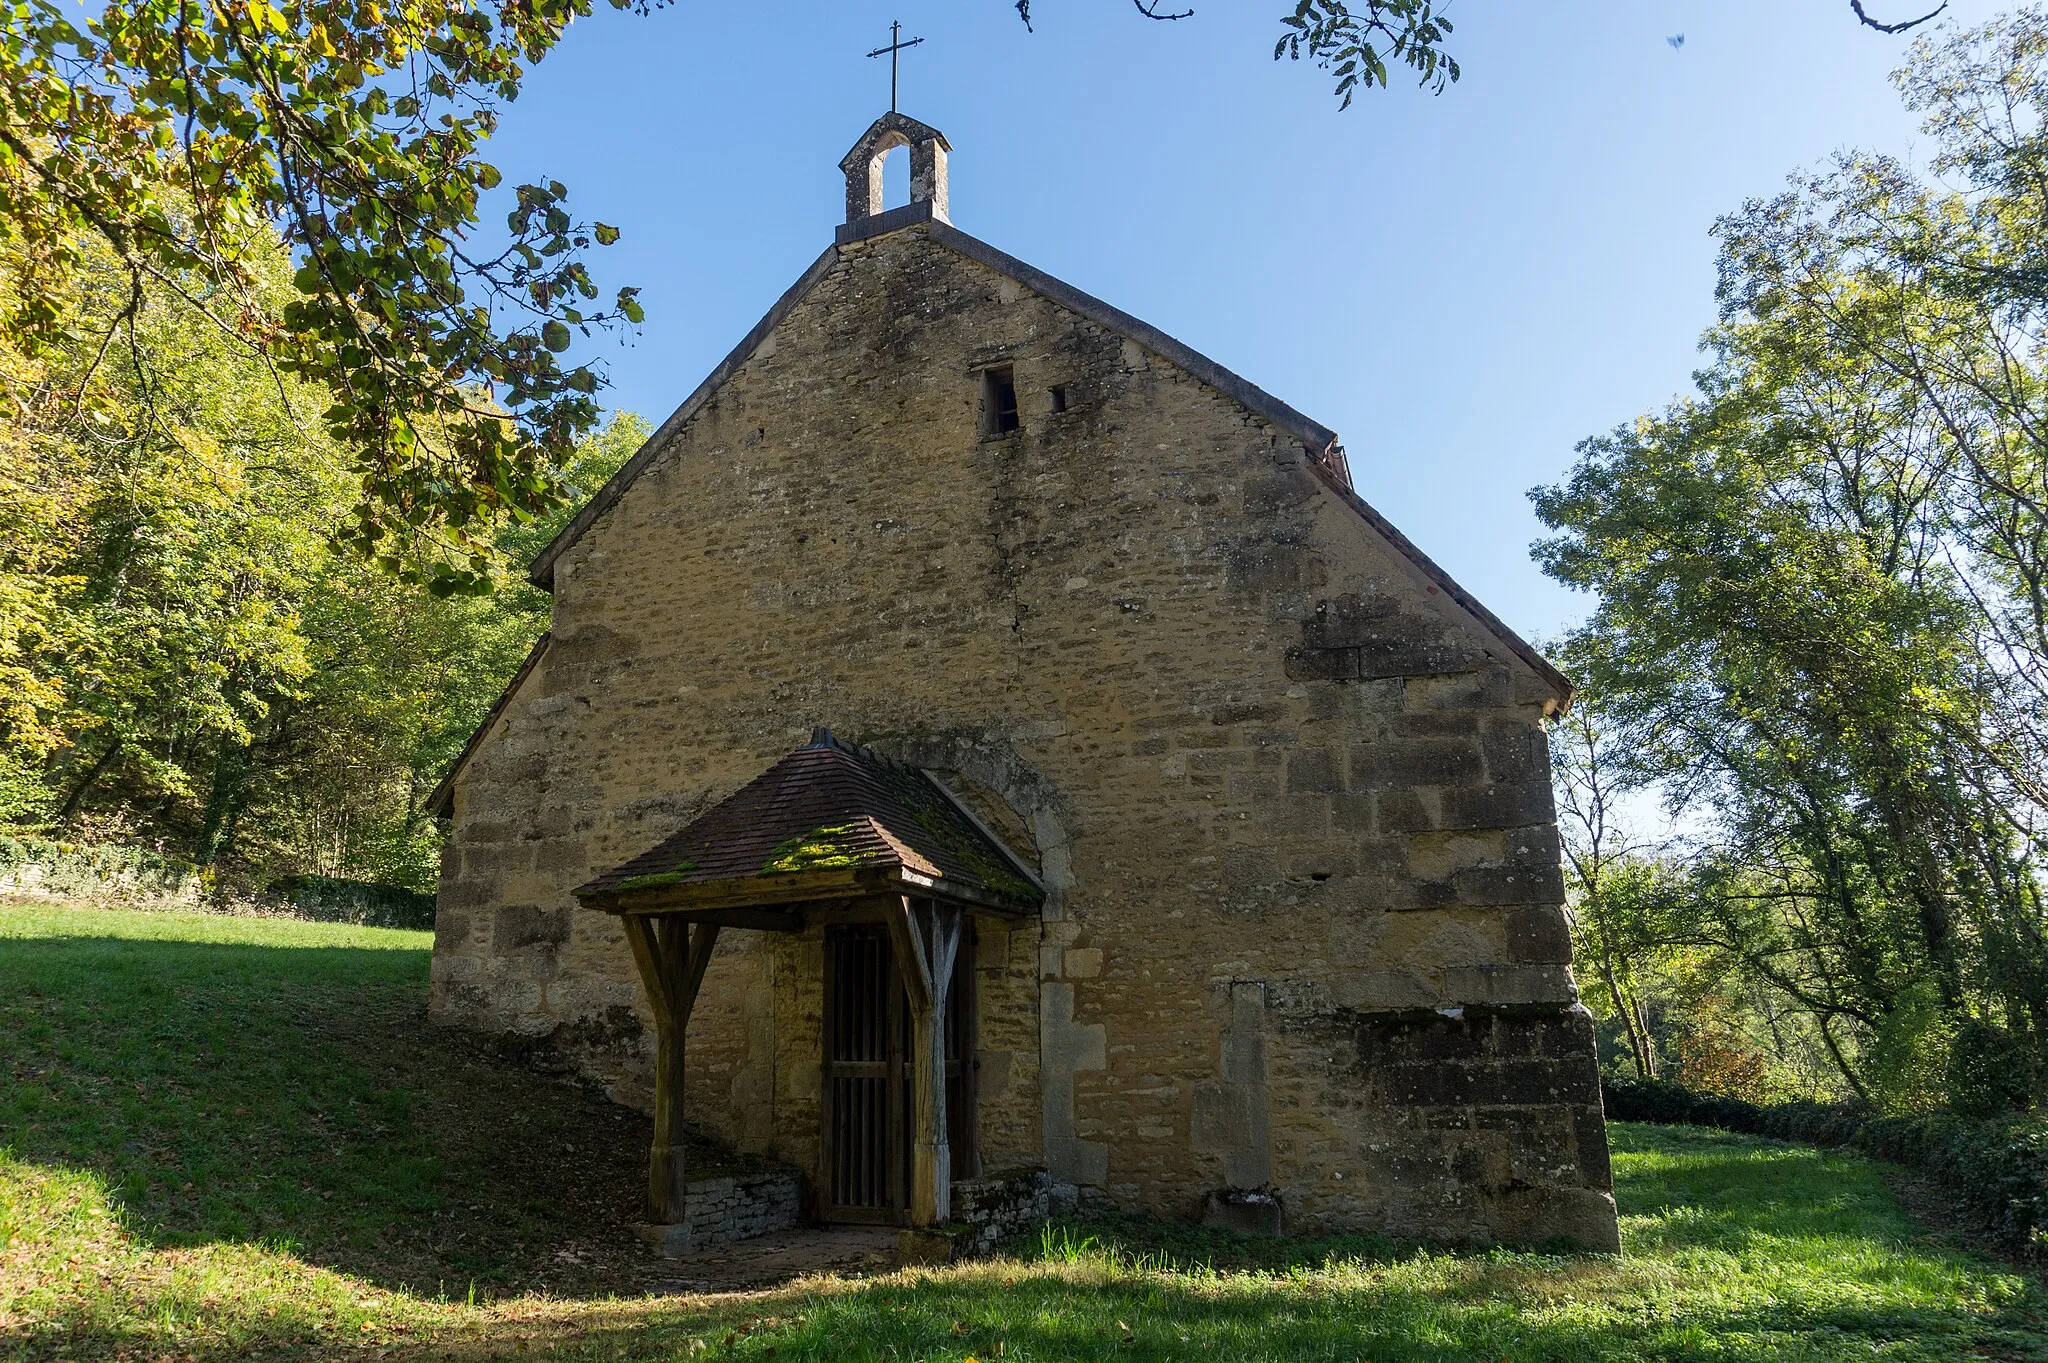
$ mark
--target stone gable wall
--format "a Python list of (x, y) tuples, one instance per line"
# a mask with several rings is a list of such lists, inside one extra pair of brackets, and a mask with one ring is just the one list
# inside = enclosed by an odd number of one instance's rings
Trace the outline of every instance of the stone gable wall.
[[(1575, 1012), (1542, 715), (1548, 688), (1325, 487), (1299, 447), (1221, 394), (912, 228), (854, 244), (556, 567), (554, 643), (457, 781), (435, 960), (434, 1013), (440, 1021), (543, 1038), (628, 1101), (645, 1101), (651, 1050), (630, 958), (611, 919), (574, 907), (573, 886), (650, 845), (805, 741), (814, 724), (950, 775), (1033, 859), (1052, 896), (1041, 923), (983, 931), (977, 950), (983, 1166), (1037, 1164), (1122, 1206), (1197, 1217), (1219, 1190), (1271, 1187), (1291, 1229), (1368, 1228), (1435, 1238), (1614, 1241), (1590, 1030)], [(820, 943), (815, 929), (797, 938), (727, 931), (689, 1029), (687, 1102), (696, 1121), (742, 1148), (816, 1167)], [(1023, 429), (995, 439), (978, 435), (979, 369), (1014, 365)]]

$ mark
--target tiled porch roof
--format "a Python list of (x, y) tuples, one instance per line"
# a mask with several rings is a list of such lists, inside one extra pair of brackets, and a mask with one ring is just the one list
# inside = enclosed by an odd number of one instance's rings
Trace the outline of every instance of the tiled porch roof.
[[(769, 880), (784, 876), (867, 881), (873, 872), (904, 872), (930, 880), (938, 891), (952, 889), (1034, 908), (1044, 896), (1029, 872), (926, 772), (840, 741), (829, 730), (818, 729), (810, 744), (781, 759), (762, 775), (650, 850), (582, 885), (575, 892), (580, 901), (618, 910), (684, 888), (730, 886), (749, 903), (760, 903)], [(690, 895), (694, 903), (708, 903), (704, 892)]]

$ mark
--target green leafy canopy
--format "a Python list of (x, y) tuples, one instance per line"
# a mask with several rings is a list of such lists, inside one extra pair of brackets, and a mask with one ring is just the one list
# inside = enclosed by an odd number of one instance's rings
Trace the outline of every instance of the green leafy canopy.
[(1389, 85), (1388, 60), (1410, 67), (1421, 85), (1439, 94), (1461, 75), (1459, 64), (1442, 47), (1454, 28), (1435, 0), (1368, 0), (1355, 11), (1342, 0), (1300, 0), (1294, 12), (1280, 20), (1287, 31), (1274, 46), (1274, 59), (1299, 60), (1305, 53), (1321, 68), (1332, 71), (1341, 108), (1348, 108), (1358, 90)]
[(1584, 443), (1567, 479), (1531, 494), (1552, 535), (1536, 554), (1553, 578), (1598, 595), (1596, 613), (1571, 644), (1572, 661), (1634, 781), (1659, 788), (1708, 826), (1691, 869), (1693, 916), (1677, 937), (1723, 953), (1771, 995), (1811, 1020), (1849, 1081), (1909, 1103), (1927, 1095), (1954, 1044), (1991, 1026), (2048, 1051), (2048, 552), (2048, 132), (2048, 11), (2032, 7), (1979, 29), (1922, 41), (1896, 79), (1935, 147), (1932, 182), (1893, 157), (1856, 152), (1719, 222), (1721, 315), (1697, 396)]
[[(562, 358), (578, 336), (642, 320), (634, 289), (621, 289), (603, 306), (585, 259), (588, 248), (617, 240), (615, 228), (572, 220), (559, 181), (516, 186), (502, 245), (483, 255), (473, 247), (481, 197), (501, 181), (479, 151), (530, 64), (545, 55), (591, 0), (287, 0), (151, 0), (112, 4), (85, 21), (58, 0), (20, 0), (0, 32), (0, 236), (26, 256), (0, 293), (0, 324), (35, 348), (77, 341), (64, 301), (92, 240), (112, 252), (126, 280), (127, 303), (95, 345), (104, 350), (141, 304), (146, 286), (174, 292), (279, 374), (317, 384), (325, 408), (294, 418), (319, 423), (352, 460), (358, 491), (350, 536), (362, 550), (444, 592), (479, 589), (487, 580), (492, 526), (548, 510), (561, 496), (555, 470), (599, 419), (597, 370)], [(257, 296), (272, 229), (281, 232), (293, 266), (290, 299), (274, 309)], [(610, 0), (615, 8), (644, 8), (659, 0)]]

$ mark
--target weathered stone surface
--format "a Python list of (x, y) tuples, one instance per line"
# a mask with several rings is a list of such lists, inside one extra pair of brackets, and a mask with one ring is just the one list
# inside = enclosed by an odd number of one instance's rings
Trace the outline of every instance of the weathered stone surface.
[(1356, 680), (1361, 677), (1359, 651), (1354, 648), (1327, 648), (1302, 646), (1288, 648), (1283, 655), (1285, 675), (1290, 679), (1301, 681), (1341, 681)]
[(1417, 608), (1397, 594), (1345, 593), (1316, 603), (1313, 614), (1302, 623), (1301, 649), (1322, 653), (1349, 652), (1356, 656), (1356, 675), (1363, 678), (1390, 678), (1467, 672), (1477, 665), (1482, 653), (1471, 638), (1449, 626), (1442, 616)]
[(1356, 790), (1402, 789), (1455, 785), (1481, 777), (1479, 748), (1467, 736), (1445, 736), (1385, 739), (1353, 747), (1350, 756), (1351, 787)]
[(688, 1180), (684, 1203), (684, 1222), (663, 1224), (643, 1223), (634, 1226), (636, 1236), (658, 1254), (674, 1258), (716, 1245), (749, 1239), (798, 1225), (802, 1209), (802, 1178), (794, 1169), (775, 1169), (737, 1175), (718, 1175)]
[(1512, 959), (1522, 962), (1568, 965), (1572, 960), (1572, 943), (1563, 915), (1553, 906), (1546, 905), (1519, 907), (1508, 911), (1506, 923), (1508, 953)]
[[(1597, 1223), (1606, 1165), (1587, 1033), (1558, 1022), (1572, 1002), (1541, 721), (1553, 685), (1433, 583), (1326, 484), (1298, 435), (1116, 329), (939, 242), (918, 222), (844, 242), (717, 388), (648, 452), (635, 479), (551, 565), (557, 635), (458, 774), (433, 978), (436, 1019), (542, 1041), (628, 1103), (649, 1101), (646, 1007), (617, 922), (574, 905), (579, 880), (642, 851), (804, 741), (815, 724), (937, 771), (1037, 870), (1049, 897), (1040, 922), (979, 922), (974, 952), (981, 1168), (1040, 1166), (1061, 1205), (1122, 1205), (1199, 1218), (1214, 1191), (1271, 1184), (1294, 1230), (1366, 1229), (1443, 1238), (1612, 1239)], [(686, 1103), (693, 1122), (734, 1145), (818, 1174), (823, 952), (818, 927), (793, 935), (725, 932), (688, 1028)], [(1020, 429), (982, 438), (979, 374), (994, 363), (1014, 373)], [(1525, 1003), (1531, 1019), (1451, 1026), (1431, 1009)]]
[(954, 1240), (953, 1258), (990, 1253), (1001, 1240), (1025, 1231), (1047, 1219), (1053, 1209), (1054, 1185), (1049, 1172), (1041, 1166), (1025, 1166), (958, 1180), (953, 1182), (953, 1220), (967, 1232)]
[(531, 905), (502, 906), (496, 911), (495, 944), (500, 952), (536, 946), (557, 947), (569, 939), (570, 910), (564, 909), (542, 909)]
[(1297, 749), (1287, 755), (1287, 791), (1292, 792), (1334, 793), (1343, 789), (1337, 753), (1328, 749)]
[(1249, 1191), (1232, 1188), (1211, 1193), (1205, 1201), (1201, 1223), (1243, 1234), (1280, 1235), (1284, 1229), (1284, 1210), (1279, 1196), (1273, 1192), (1260, 1190)]

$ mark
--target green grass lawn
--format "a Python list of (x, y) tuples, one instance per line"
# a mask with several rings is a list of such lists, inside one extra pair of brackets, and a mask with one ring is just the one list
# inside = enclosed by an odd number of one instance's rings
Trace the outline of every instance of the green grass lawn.
[(52, 1170), (92, 1171), (131, 1233), (154, 1248), (260, 1242), (388, 1287), (532, 1288), (583, 1289), (603, 1273), (578, 1243), (621, 1225), (641, 1196), (648, 1124), (636, 1114), (511, 1066), (425, 1024), (429, 934), (257, 917), (0, 906), (0, 1145), (15, 1160)]
[(545, 1081), (424, 1024), (428, 939), (422, 934), (261, 919), (0, 905), (0, 1358), (149, 1360), (260, 1357), (878, 1360), (1044, 1359), (1625, 1360), (2048, 1359), (2043, 1295), (2027, 1274), (1947, 1247), (1909, 1221), (1876, 1164), (1691, 1128), (1612, 1127), (1624, 1257), (1438, 1253), (1374, 1240), (1268, 1241), (1139, 1222), (1060, 1226), (988, 1263), (862, 1280), (814, 1279), (768, 1293), (721, 1298), (611, 1296), (629, 1282), (624, 1234), (643, 1176), (646, 1123), (566, 1084)]

